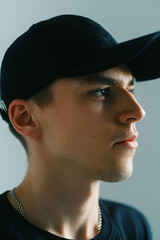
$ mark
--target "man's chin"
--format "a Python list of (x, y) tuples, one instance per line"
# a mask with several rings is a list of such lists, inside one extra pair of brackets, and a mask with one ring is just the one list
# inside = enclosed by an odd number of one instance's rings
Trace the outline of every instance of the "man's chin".
[(131, 176), (133, 172), (133, 167), (129, 167), (131, 168), (123, 169), (120, 171), (113, 171), (108, 174), (107, 174), (104, 176), (103, 176), (101, 180), (107, 182), (118, 182), (123, 181), (131, 177)]

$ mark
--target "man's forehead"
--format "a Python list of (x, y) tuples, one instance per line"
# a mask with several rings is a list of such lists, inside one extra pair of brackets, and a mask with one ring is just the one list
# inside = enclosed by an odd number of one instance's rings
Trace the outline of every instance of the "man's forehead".
[(128, 68), (124, 67), (116, 67), (102, 72), (100, 72), (93, 74), (82, 76), (73, 77), (69, 78), (63, 78), (57, 79), (57, 80), (54, 84), (53, 82), (54, 87), (58, 84), (58, 85), (67, 86), (72, 85), (77, 89), (89, 86), (90, 85), (103, 85), (110, 86), (117, 85), (121, 83), (126, 86), (134, 86), (135, 80), (135, 79)]
[(93, 85), (100, 84), (112, 86), (110, 85), (116, 85), (120, 83), (120, 82), (124, 82), (126, 85), (133, 86), (135, 83), (135, 79), (131, 73), (130, 71), (123, 71), (116, 68), (113, 69), (104, 71), (105, 72), (102, 72), (79, 78), (79, 84), (80, 86), (89, 85)]

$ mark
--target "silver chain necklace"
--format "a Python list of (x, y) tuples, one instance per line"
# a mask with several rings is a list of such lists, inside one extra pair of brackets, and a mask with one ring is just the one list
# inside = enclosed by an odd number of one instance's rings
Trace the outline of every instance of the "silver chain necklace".
[(16, 203), (21, 215), (26, 219), (26, 215), (21, 203), (17, 196), (15, 192), (15, 189), (11, 190), (11, 192), (12, 196)]
[(98, 212), (98, 233), (100, 233), (102, 229), (102, 215), (100, 206), (99, 205)]
[[(26, 214), (20, 201), (15, 192), (15, 188), (12, 190), (11, 191), (12, 196), (16, 203), (21, 215), (23, 216), (23, 218), (27, 219), (26, 216)], [(102, 215), (100, 206), (99, 205), (98, 212), (98, 233), (100, 233), (102, 229)]]

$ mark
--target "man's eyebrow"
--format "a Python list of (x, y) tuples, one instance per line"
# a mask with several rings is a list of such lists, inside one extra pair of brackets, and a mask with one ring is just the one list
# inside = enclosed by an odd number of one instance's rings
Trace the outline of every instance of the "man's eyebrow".
[[(116, 85), (117, 85), (119, 81), (115, 79), (105, 76), (101, 75), (92, 75), (87, 77), (86, 77), (81, 80), (80, 81), (80, 86), (86, 85), (90, 85), (101, 84), (109, 86)], [(129, 86), (134, 86), (135, 82), (135, 78), (132, 78), (128, 85)]]

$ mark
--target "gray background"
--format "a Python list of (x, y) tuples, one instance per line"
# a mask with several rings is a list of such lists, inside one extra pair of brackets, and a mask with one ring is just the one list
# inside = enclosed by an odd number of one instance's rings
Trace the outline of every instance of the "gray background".
[[(160, 30), (160, 0), (114, 0), (110, 1), (104, 0), (17, 0), (0, 0), (0, 62), (8, 46), (21, 34), (34, 23), (39, 21), (56, 15), (68, 13), (80, 14), (91, 18), (97, 21), (101, 24), (119, 41), (123, 41), (146, 34), (151, 32)], [(160, 79), (145, 83), (137, 83), (135, 95), (146, 111), (146, 118), (141, 122), (136, 125), (139, 132), (139, 145), (134, 160), (134, 172), (131, 178), (120, 183), (101, 183), (101, 188), (100, 195), (105, 198), (116, 200), (130, 204), (141, 210), (148, 218), (152, 227), (154, 236), (154, 240), (160, 240), (160, 205), (159, 173), (160, 165), (160, 145), (159, 140), (160, 130), (159, 126), (160, 118), (160, 109), (159, 104), (160, 98), (159, 94), (160, 86)], [(24, 151), (20, 144), (10, 133), (6, 124), (0, 118), (0, 193), (17, 185), (21, 182), (25, 173), (27, 166), (26, 156)]]

